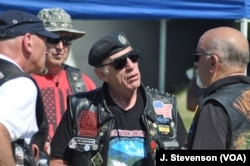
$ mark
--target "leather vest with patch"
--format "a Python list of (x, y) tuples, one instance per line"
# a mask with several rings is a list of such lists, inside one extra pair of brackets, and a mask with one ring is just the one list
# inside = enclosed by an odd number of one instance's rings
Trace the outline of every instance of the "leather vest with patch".
[[(114, 118), (111, 112), (108, 108), (103, 94), (102, 87), (93, 91), (85, 93), (79, 93), (68, 97), (69, 110), (73, 120), (73, 134), (74, 136), (69, 143), (69, 148), (74, 149), (73, 160), (72, 165), (78, 166), (82, 165), (89, 166), (93, 165), (100, 166), (106, 166), (110, 136), (110, 133), (114, 126)], [(147, 88), (146, 92), (142, 85), (140, 89), (146, 101), (146, 105), (142, 117), (146, 130), (146, 139), (148, 156), (147, 159), (147, 164), (151, 166), (155, 164), (156, 150), (161, 149), (174, 149), (178, 148), (177, 135), (177, 116), (176, 101), (175, 97), (169, 94), (162, 94), (155, 90)], [(164, 115), (169, 114), (172, 116), (167, 118), (160, 113), (155, 111), (155, 108), (163, 106), (169, 106)]]
[[(203, 108), (201, 106), (209, 100), (215, 100), (221, 104), (226, 112), (229, 118), (230, 124), (230, 135), (228, 139), (227, 137), (227, 149), (237, 150), (244, 149), (250, 149), (250, 101), (249, 103), (250, 95), (250, 88), (249, 84), (238, 83), (222, 87), (222, 88), (216, 91), (219, 91), (203, 99), (199, 108)], [(197, 127), (197, 123), (200, 112), (200, 110), (198, 110), (197, 114), (194, 121), (193, 128), (194, 132)], [(191, 138), (195, 137), (192, 133)], [(191, 146), (192, 142), (190, 142)], [(194, 139), (189, 139), (192, 140)]]
[[(3, 83), (4, 83), (12, 79), (14, 79), (20, 77), (26, 77), (32, 80), (36, 86), (38, 94), (36, 104), (36, 116), (38, 128), (38, 132), (33, 135), (30, 142), (30, 146), (26, 144), (23, 139), (20, 139), (12, 143), (13, 148), (17, 147), (15, 146), (21, 147), (24, 152), (23, 159), (23, 164), (28, 166), (32, 166), (36, 165), (36, 162), (34, 158), (32, 153), (31, 146), (32, 144), (36, 144), (39, 147), (40, 151), (40, 159), (44, 159), (48, 160), (48, 156), (44, 151), (43, 153), (43, 148), (48, 135), (48, 123), (44, 108), (44, 107), (41, 95), (38, 86), (33, 78), (29, 75), (23, 72), (16, 66), (10, 62), (0, 59), (0, 88)], [(15, 157), (15, 153), (13, 149), (13, 151)]]
[(86, 91), (86, 87), (84, 82), (82, 78), (81, 72), (79, 68), (73, 67), (66, 64), (64, 65), (66, 66), (64, 66), (68, 80), (72, 93), (72, 94), (80, 92), (82, 92)]

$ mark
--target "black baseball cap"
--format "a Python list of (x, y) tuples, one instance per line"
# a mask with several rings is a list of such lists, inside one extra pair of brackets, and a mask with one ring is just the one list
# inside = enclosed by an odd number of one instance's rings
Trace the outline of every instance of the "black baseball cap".
[(105, 35), (95, 42), (91, 48), (89, 53), (88, 62), (91, 66), (95, 66), (101, 64), (102, 61), (107, 58), (114, 54), (123, 50), (130, 46), (131, 46), (130, 43), (127, 39), (126, 35), (122, 32), (113, 32)]
[(53, 38), (55, 39), (60, 37), (57, 34), (47, 31), (44, 27), (43, 23), (37, 16), (23, 11), (15, 10), (9, 10), (4, 12), (0, 13), (0, 40), (5, 39), (13, 38), (19, 36), (21, 36), (27, 33), (36, 34), (42, 36), (46, 38)]

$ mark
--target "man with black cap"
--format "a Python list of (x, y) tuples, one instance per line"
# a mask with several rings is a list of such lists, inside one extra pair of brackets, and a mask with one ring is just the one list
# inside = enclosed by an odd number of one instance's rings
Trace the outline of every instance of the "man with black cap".
[(46, 29), (57, 34), (61, 37), (57, 39), (48, 38), (46, 44), (47, 44), (48, 52), (46, 62), (47, 67), (49, 71), (44, 75), (33, 75), (33, 77), (37, 82), (41, 91), (45, 107), (45, 110), (48, 117), (49, 127), (49, 135), (46, 146), (47, 152), (50, 153), (50, 142), (65, 110), (66, 110), (66, 99), (68, 95), (78, 92), (86, 91), (91, 90), (96, 88), (95, 84), (90, 77), (80, 71), (80, 69), (65, 64), (70, 52), (70, 49), (73, 41), (85, 35), (85, 32), (74, 29), (72, 22), (71, 17), (66, 11), (60, 8), (45, 8), (39, 11), (38, 16), (43, 22)]
[[(0, 166), (11, 165), (36, 165), (37, 161), (33, 160), (39, 158), (39, 150), (43, 151), (44, 142), (42, 139), (45, 134), (46, 137), (48, 130), (48, 126), (39, 89), (37, 85), (30, 75), (32, 73), (36, 73), (38, 74), (46, 72), (45, 60), (46, 58), (46, 48), (45, 41), (49, 38), (57, 39), (59, 36), (50, 32), (45, 29), (41, 20), (36, 16), (22, 11), (14, 10), (10, 10), (1, 13), (0, 16), (0, 136), (1, 140), (0, 157)], [(42, 142), (38, 141), (35, 137), (39, 137)]]
[(138, 64), (138, 61), (141, 55), (138, 49), (133, 49), (123, 32), (109, 33), (98, 40), (91, 48), (89, 54), (89, 64), (95, 67), (95, 74), (104, 82), (102, 87), (92, 91), (80, 93), (69, 96), (68, 101), (68, 108), (63, 117), (57, 129), (51, 144), (51, 153), (50, 166), (61, 165), (87, 166), (96, 165), (139, 165), (150, 166), (155, 164), (156, 150), (161, 149), (178, 149), (183, 145), (187, 135), (186, 129), (178, 113), (176, 105), (176, 100), (174, 96), (167, 93), (159, 93), (156, 89), (144, 88), (141, 82), (141, 76)]

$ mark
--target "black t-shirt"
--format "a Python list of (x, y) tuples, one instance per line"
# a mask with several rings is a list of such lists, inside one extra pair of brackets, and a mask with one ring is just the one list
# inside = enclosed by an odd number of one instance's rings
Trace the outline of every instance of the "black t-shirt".
[[(108, 90), (106, 88), (104, 92), (107, 101), (107, 105), (110, 110), (114, 116), (115, 121), (115, 125), (114, 130), (111, 131), (111, 138), (110, 143), (113, 149), (108, 151), (109, 157), (108, 161), (111, 165), (111, 162), (116, 162), (117, 156), (117, 150), (114, 154), (115, 148), (121, 146), (118, 152), (120, 156), (121, 155), (126, 157), (126, 161), (128, 161), (127, 158), (131, 158), (128, 162), (142, 162), (142, 158), (146, 157), (145, 136), (144, 125), (143, 125), (141, 116), (144, 108), (144, 101), (141, 93), (138, 90), (137, 97), (137, 101), (135, 105), (129, 110), (125, 111), (118, 107), (113, 101), (109, 95)], [(70, 111), (66, 111), (56, 131), (55, 135), (52, 140), (51, 147), (51, 155), (57, 156), (70, 163), (72, 159), (73, 150), (68, 148), (68, 144), (73, 135), (72, 118), (71, 119)], [(132, 148), (134, 145), (134, 149), (120, 149), (127, 147), (124, 145), (129, 143)], [(143, 148), (144, 151), (140, 151), (139, 148)], [(124, 154), (125, 151), (128, 154)]]
[(112, 131), (111, 130), (110, 138), (108, 154), (108, 165), (115, 165), (119, 164), (130, 165), (145, 165), (145, 159), (147, 155), (145, 136), (145, 128), (142, 122), (141, 116), (143, 112), (145, 104), (141, 93), (138, 89), (137, 94), (137, 99), (135, 105), (131, 109), (127, 110), (122, 109), (114, 103), (106, 89), (104, 93), (107, 100), (107, 104), (114, 117), (115, 125)]
[(117, 106), (111, 98), (107, 90), (105, 88), (104, 92), (108, 107), (112, 113), (115, 119), (115, 129), (132, 130), (143, 130), (142, 127), (143, 126), (142, 123), (141, 115), (142, 115), (145, 103), (144, 102), (141, 94), (139, 90), (137, 92), (137, 100), (135, 104), (132, 108), (128, 110), (124, 110)]

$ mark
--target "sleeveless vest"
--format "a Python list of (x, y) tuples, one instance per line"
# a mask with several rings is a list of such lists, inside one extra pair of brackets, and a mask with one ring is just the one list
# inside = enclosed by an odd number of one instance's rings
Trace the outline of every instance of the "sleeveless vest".
[[(69, 148), (74, 149), (73, 153), (72, 165), (78, 166), (82, 165), (89, 166), (94, 165), (99, 166), (107, 164), (107, 155), (110, 137), (110, 133), (114, 126), (114, 118), (111, 112), (108, 108), (103, 94), (102, 87), (93, 91), (85, 93), (79, 93), (68, 97), (69, 110), (73, 120), (73, 134), (74, 136), (69, 143)], [(151, 166), (155, 164), (156, 150), (161, 149), (169, 150), (170, 149), (177, 149), (179, 145), (177, 141), (177, 116), (176, 101), (175, 97), (169, 94), (162, 94), (155, 90), (147, 88), (147, 93), (142, 86), (140, 88), (146, 101), (146, 106), (142, 115), (143, 122), (146, 128), (146, 137), (148, 157), (147, 158), (147, 165)], [(157, 104), (167, 104), (171, 105), (170, 113), (172, 118), (165, 118), (161, 115), (157, 114), (154, 109), (153, 101), (160, 102)]]
[(64, 67), (67, 75), (67, 76), (69, 83), (72, 93), (72, 94), (80, 92), (82, 92), (86, 91), (85, 83), (84, 82), (82, 78), (80, 69), (75, 67), (70, 66), (66, 64), (65, 65)]
[[(226, 110), (226, 114), (228, 115), (230, 123), (230, 135), (228, 139), (227, 137), (227, 149), (237, 150), (244, 149), (250, 149), (250, 101), (249, 103), (250, 95), (250, 86), (247, 84), (241, 83), (237, 83), (239, 84), (233, 84), (226, 86), (225, 86), (218, 90), (219, 92), (206, 97), (202, 100), (200, 106), (198, 107), (202, 109), (203, 104), (210, 100), (215, 100), (221, 104), (224, 108)], [(193, 124), (192, 130), (195, 131), (197, 127), (198, 119), (198, 118), (200, 114), (200, 109), (196, 113), (195, 118)], [(192, 132), (190, 141), (192, 141), (194, 137), (195, 132)], [(192, 142), (189, 142), (189, 145), (192, 145)]]
[[(10, 62), (0, 59), (0, 86), (4, 83), (12, 79), (20, 77), (26, 77), (32, 80), (36, 86), (37, 88), (38, 94), (36, 104), (36, 116), (38, 128), (38, 132), (33, 135), (31, 139), (30, 146), (25, 143), (23, 139), (20, 139), (12, 143), (13, 148), (15, 148), (15, 146), (21, 147), (23, 150), (27, 152), (27, 154), (24, 154), (24, 165), (30, 166), (34, 166), (36, 165), (36, 161), (35, 161), (32, 153), (31, 146), (32, 144), (36, 144), (39, 148), (40, 152), (40, 157), (41, 157), (48, 160), (48, 156), (43, 152), (44, 146), (44, 144), (47, 138), (48, 134), (48, 123), (47, 118), (45, 113), (42, 99), (38, 86), (33, 78), (29, 75), (23, 72), (16, 66)], [(13, 152), (14, 154), (14, 149)]]

